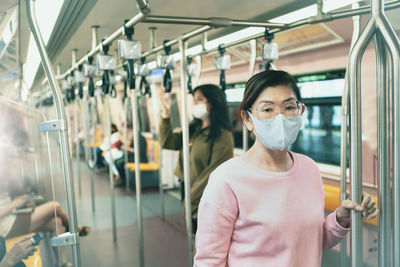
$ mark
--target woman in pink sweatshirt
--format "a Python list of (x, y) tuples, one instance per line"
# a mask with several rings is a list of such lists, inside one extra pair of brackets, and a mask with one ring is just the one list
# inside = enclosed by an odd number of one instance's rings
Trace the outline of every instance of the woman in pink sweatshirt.
[(259, 266), (296, 267), (316, 267), (321, 265), (322, 250), (334, 246), (348, 233), (350, 225), (350, 210), (361, 211), (364, 218), (374, 218), (378, 213), (375, 203), (367, 193), (363, 193), (363, 199), (360, 205), (349, 200), (343, 201), (338, 209), (324, 218), (324, 191), (318, 168), (315, 162), (306, 156), (288, 151), (288, 147), (294, 142), (301, 127), (301, 117), (306, 107), (301, 102), (299, 90), (293, 77), (282, 71), (265, 71), (255, 75), (247, 82), (243, 100), (241, 104), (241, 116), (245, 125), (255, 136), (255, 144), (239, 158), (232, 158), (221, 165), (212, 173), (199, 205), (198, 228), (196, 239), (196, 253), (193, 266), (200, 267), (244, 267)]

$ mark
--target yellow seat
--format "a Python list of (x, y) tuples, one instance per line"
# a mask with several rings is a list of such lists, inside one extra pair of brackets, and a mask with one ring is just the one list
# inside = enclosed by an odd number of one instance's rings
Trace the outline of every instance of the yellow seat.
[[(42, 261), (40, 251), (38, 246), (38, 250), (31, 256), (27, 259), (22, 261), (24, 262), (24, 264), (28, 267), (42, 267)], [(23, 238), (27, 236), (33, 236), (34, 234), (35, 233), (30, 233), (32, 234), (29, 234), (12, 238), (6, 240), (6, 246), (8, 252), (13, 246), (16, 242)]]
[[(324, 184), (325, 198), (325, 210), (332, 211), (336, 210), (340, 205), (340, 188), (336, 186)], [(370, 224), (377, 226), (378, 224), (378, 217), (375, 217), (374, 219), (364, 221), (367, 223)], [(374, 200), (375, 201), (377, 206), (378, 206), (377, 198), (378, 197), (370, 195)]]
[[(158, 171), (159, 169), (159, 143), (156, 141), (149, 139), (147, 140), (146, 141), (147, 145), (146, 154), (152, 158), (149, 158), (150, 162), (144, 163), (140, 163), (139, 166), (140, 171)], [(129, 162), (125, 164), (131, 172), (134, 172), (136, 167), (134, 166), (136, 166), (134, 162)]]

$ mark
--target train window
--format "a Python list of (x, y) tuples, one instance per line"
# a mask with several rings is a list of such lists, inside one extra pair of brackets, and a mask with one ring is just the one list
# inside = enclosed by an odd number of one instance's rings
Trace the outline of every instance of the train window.
[(328, 72), (305, 75), (296, 77), (302, 98), (306, 108), (303, 118), (303, 127), (300, 132), (296, 141), (290, 148), (292, 151), (304, 154), (309, 156), (318, 162), (336, 165), (340, 165), (340, 149), (341, 107), (341, 97), (344, 87), (344, 78), (345, 70)]

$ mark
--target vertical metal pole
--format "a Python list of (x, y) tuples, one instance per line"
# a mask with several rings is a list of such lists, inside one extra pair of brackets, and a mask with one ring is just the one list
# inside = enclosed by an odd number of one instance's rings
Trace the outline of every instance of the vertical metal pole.
[(96, 137), (96, 131), (97, 125), (95, 117), (96, 99), (97, 98), (93, 97), (93, 102), (91, 108), (90, 110), (89, 108), (89, 115), (91, 115), (91, 124), (93, 128), (93, 132), (92, 141), (90, 141), (88, 145), (90, 145), (93, 153), (91, 156), (93, 161), (92, 160), (93, 165), (90, 173), (91, 187), (91, 191), (92, 211), (94, 214), (95, 210), (95, 188), (94, 184), (95, 168), (97, 160)]
[(136, 195), (137, 207), (138, 229), (138, 243), (139, 253), (140, 267), (144, 267), (144, 249), (143, 240), (144, 240), (143, 236), (142, 215), (142, 200), (141, 183), (140, 160), (140, 150), (139, 133), (140, 129), (139, 125), (138, 110), (136, 90), (134, 88), (130, 88), (131, 106), (132, 110), (133, 128), (133, 135), (135, 155), (134, 154), (135, 160), (135, 181)]
[[(46, 47), (41, 36), (36, 20), (34, 2), (30, 0), (26, 0), (27, 15), (29, 24), (40, 54), (42, 65), (48, 79), (55, 101), (57, 115), (57, 119), (63, 122), (64, 128), (59, 132), (61, 151), (63, 158), (63, 168), (66, 187), (66, 191), (70, 230), (71, 234), (77, 235), (77, 222), (75, 204), (73, 180), (72, 179), (71, 162), (68, 144), (68, 140), (67, 131), (68, 127), (65, 122), (66, 118), (65, 116), (64, 107), (55, 74), (47, 54)], [(76, 267), (80, 267), (80, 255), (79, 238), (77, 238), (77, 242), (72, 245), (73, 265)]]
[[(78, 178), (78, 188), (79, 196), (83, 195), (82, 194), (82, 187), (81, 174), (80, 155), (79, 134), (79, 121), (78, 110), (80, 105), (80, 101), (79, 97), (75, 97), (74, 110), (74, 115), (75, 135), (76, 163), (76, 167)], [(73, 49), (72, 52), (72, 65), (73, 67), (76, 63), (77, 55), (77, 49)]]
[[(340, 185), (340, 200), (341, 202), (346, 199), (347, 183), (347, 151), (348, 143), (347, 145), (348, 132), (349, 130), (347, 126), (348, 121), (349, 109), (349, 92), (348, 88), (349, 76), (348, 72), (346, 72), (345, 77), (345, 82), (343, 94), (342, 99), (342, 108), (341, 135), (341, 167), (340, 172), (341, 176)], [(350, 51), (351, 51), (360, 33), (361, 24), (360, 23), (360, 16), (353, 16), (353, 31), (351, 43), (350, 47)], [(341, 267), (347, 267), (347, 237), (344, 237), (341, 241), (340, 245), (340, 249)], [(352, 8), (360, 7), (358, 3), (352, 5)]]
[[(351, 131), (350, 136), (351, 148), (350, 152), (351, 176), (351, 199), (357, 203), (361, 203), (362, 193), (362, 144), (361, 133), (362, 129), (361, 118), (362, 115), (361, 110), (361, 58), (368, 44), (371, 40), (375, 30), (375, 25), (374, 20), (370, 18), (360, 36), (354, 45), (349, 57), (348, 68), (349, 81), (348, 82), (348, 88), (350, 92), (350, 123)], [(351, 258), (352, 266), (361, 266), (362, 262), (362, 222), (361, 213), (353, 210), (351, 214)]]
[(104, 98), (105, 104), (104, 106), (106, 110), (105, 114), (106, 118), (105, 120), (107, 124), (105, 128), (106, 131), (107, 129), (107, 136), (109, 144), (109, 154), (110, 158), (109, 167), (110, 198), (111, 206), (112, 223), (113, 239), (115, 243), (117, 239), (116, 221), (115, 200), (114, 179), (113, 169), (114, 161), (111, 151), (112, 150), (111, 135), (111, 127), (112, 119), (111, 121), (110, 101), (110, 97), (107, 93)]
[(192, 229), (192, 218), (191, 205), (190, 174), (189, 151), (189, 139), (188, 116), (187, 108), (186, 69), (185, 42), (182, 38), (178, 38), (179, 50), (181, 54), (181, 72), (180, 76), (181, 88), (181, 99), (182, 117), (181, 121), (182, 125), (183, 151), (183, 165), (185, 192), (185, 214), (187, 235), (189, 251), (189, 258), (190, 266), (194, 265), (193, 264), (193, 252)]
[(387, 105), (388, 94), (387, 83), (387, 65), (386, 50), (380, 32), (377, 32), (375, 41), (375, 45), (377, 68), (377, 99), (378, 121), (377, 127), (378, 131), (378, 168), (379, 182), (378, 186), (379, 198), (379, 208), (381, 212), (379, 219), (379, 266), (390, 266), (390, 256), (391, 252), (390, 245), (390, 226), (387, 215), (388, 208), (387, 196), (390, 196), (387, 185), (390, 185), (389, 173), (390, 167), (390, 161), (389, 154), (387, 124), (389, 115)]
[[(93, 99), (92, 104), (90, 109), (89, 107), (89, 115), (91, 120), (91, 124), (93, 128), (93, 134), (92, 141), (87, 144), (91, 144), (91, 149), (93, 153), (92, 156), (93, 162), (92, 160), (93, 165), (90, 173), (91, 189), (91, 193), (92, 211), (94, 214), (95, 210), (95, 180), (94, 182), (95, 176), (95, 167), (97, 162), (96, 131), (97, 126), (96, 117), (96, 97), (91, 98)], [(97, 42), (98, 30), (99, 26), (92, 26), (92, 49), (96, 48)]]
[(124, 159), (125, 165), (124, 163), (125, 178), (126, 192), (128, 193), (130, 190), (130, 176), (129, 169), (126, 165), (128, 162), (128, 142), (130, 141), (128, 138), (128, 113), (129, 101), (127, 97), (124, 101), (125, 122), (124, 127), (124, 144), (126, 148), (125, 147), (124, 155)]
[(393, 228), (393, 266), (400, 266), (400, 164), (400, 124), (400, 119), (399, 115), (400, 111), (399, 104), (400, 106), (400, 80), (399, 76), (400, 70), (399, 66), (400, 58), (400, 41), (396, 33), (384, 14), (383, 1), (379, 0), (376, 4), (376, 8), (378, 11), (379, 18), (377, 20), (377, 25), (389, 49), (392, 65), (392, 72), (391, 72), (393, 96), (393, 126), (392, 130), (393, 146), (393, 215), (394, 219)]
[[(165, 220), (165, 214), (164, 195), (164, 186), (162, 176), (162, 156), (163, 150), (161, 146), (159, 146), (159, 151), (158, 155), (159, 167), (158, 174), (159, 172), (159, 185), (160, 205), (160, 215), (162, 220)], [(155, 32), (157, 28), (155, 27), (151, 27), (149, 28), (150, 32), (150, 44), (149, 48), (151, 49), (155, 48), (156, 44), (155, 39)]]

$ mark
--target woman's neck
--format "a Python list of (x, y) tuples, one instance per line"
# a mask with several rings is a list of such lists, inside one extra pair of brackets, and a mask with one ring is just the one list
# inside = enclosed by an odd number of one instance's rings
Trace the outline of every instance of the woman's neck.
[(242, 159), (251, 164), (259, 167), (266, 170), (276, 172), (282, 172), (287, 171), (291, 168), (293, 164), (293, 160), (290, 154), (287, 149), (282, 151), (269, 149), (260, 142), (257, 139), (255, 143), (244, 155), (243, 153)]

